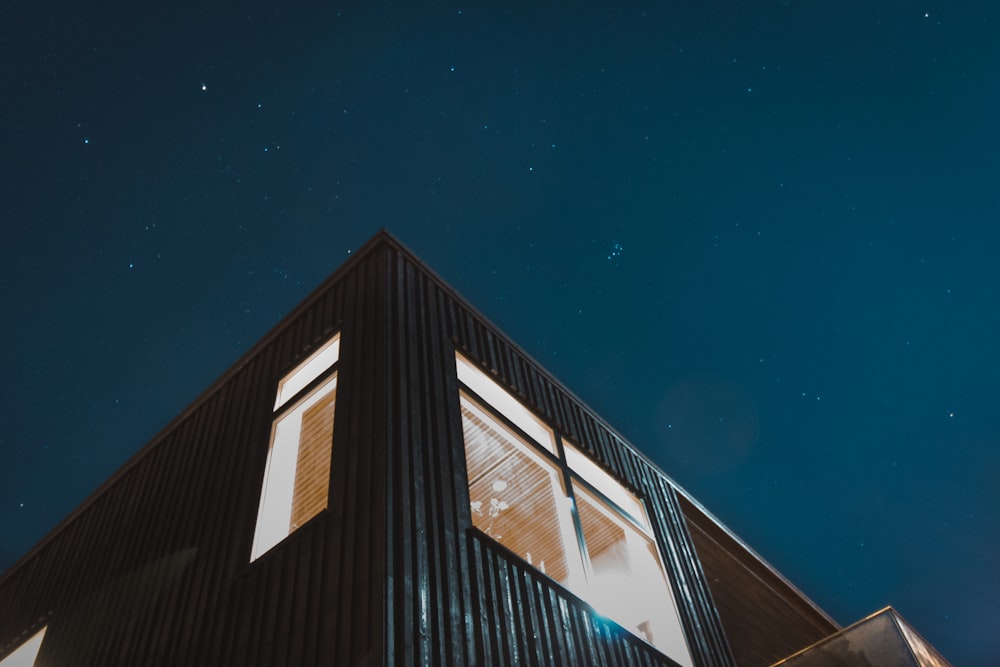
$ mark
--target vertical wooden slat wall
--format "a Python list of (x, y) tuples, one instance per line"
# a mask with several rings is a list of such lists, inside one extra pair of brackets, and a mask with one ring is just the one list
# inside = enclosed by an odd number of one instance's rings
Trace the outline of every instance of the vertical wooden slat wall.
[[(44, 624), (49, 627), (40, 657), (44, 665), (369, 665), (439, 667), (467, 665), (673, 665), (672, 661), (629, 633), (590, 612), (588, 606), (472, 528), (454, 355), (457, 348), (480, 362), (502, 384), (648, 502), (653, 528), (666, 562), (695, 665), (735, 665), (676, 491), (662, 474), (391, 237), (381, 232), (37, 547), (0, 579), (0, 657)], [(337, 330), (341, 335), (328, 508), (252, 564), (248, 562), (271, 427), (273, 395), (277, 380)]]

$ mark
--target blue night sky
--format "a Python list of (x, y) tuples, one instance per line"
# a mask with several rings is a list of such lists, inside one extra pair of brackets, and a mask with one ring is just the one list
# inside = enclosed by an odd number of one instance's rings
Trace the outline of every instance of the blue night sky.
[(1000, 650), (1000, 358), (995, 351), (1000, 323), (1000, 5), (993, 1), (678, 0), (667, 2), (300, 3), (295, 9), (181, 2), (156, 4), (8, 3), (0, 9), (0, 190), (2, 198), (0, 369), (4, 375), (0, 437), (0, 570), (13, 564), (379, 228), (388, 229), (838, 621), (846, 625), (890, 603), (956, 665), (994, 665)]

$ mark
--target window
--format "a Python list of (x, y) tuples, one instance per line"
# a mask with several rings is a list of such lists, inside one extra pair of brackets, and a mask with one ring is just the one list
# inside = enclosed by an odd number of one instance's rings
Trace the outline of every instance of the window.
[(339, 356), (339, 333), (278, 382), (270, 441), (250, 561), (255, 560), (326, 508), (328, 499), (337, 377), (335, 369)]
[(30, 667), (34, 664), (40, 649), (47, 628), (44, 627), (29, 639), (0, 661), (0, 667)]
[(692, 663), (670, 587), (643, 502), (588, 457), (554, 431), (512, 395), (459, 353), (457, 363), (472, 520), (475, 527), (592, 605), (598, 613), (607, 616), (685, 666)]

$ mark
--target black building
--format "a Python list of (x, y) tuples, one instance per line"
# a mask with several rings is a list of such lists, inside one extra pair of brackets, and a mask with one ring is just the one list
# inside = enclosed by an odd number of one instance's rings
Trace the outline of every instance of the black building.
[(381, 232), (0, 579), (0, 666), (127, 665), (716, 665), (765, 666), (793, 655), (841, 628), (387, 234)]

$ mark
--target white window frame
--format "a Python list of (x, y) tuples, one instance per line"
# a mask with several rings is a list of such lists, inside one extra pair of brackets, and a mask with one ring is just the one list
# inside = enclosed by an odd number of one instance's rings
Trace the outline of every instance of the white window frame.
[(276, 388), (271, 432), (250, 557), (252, 563), (282, 542), (302, 526), (290, 526), (293, 506), (296, 470), (300, 452), (302, 415), (308, 409), (337, 390), (340, 338), (339, 331), (282, 378)]

